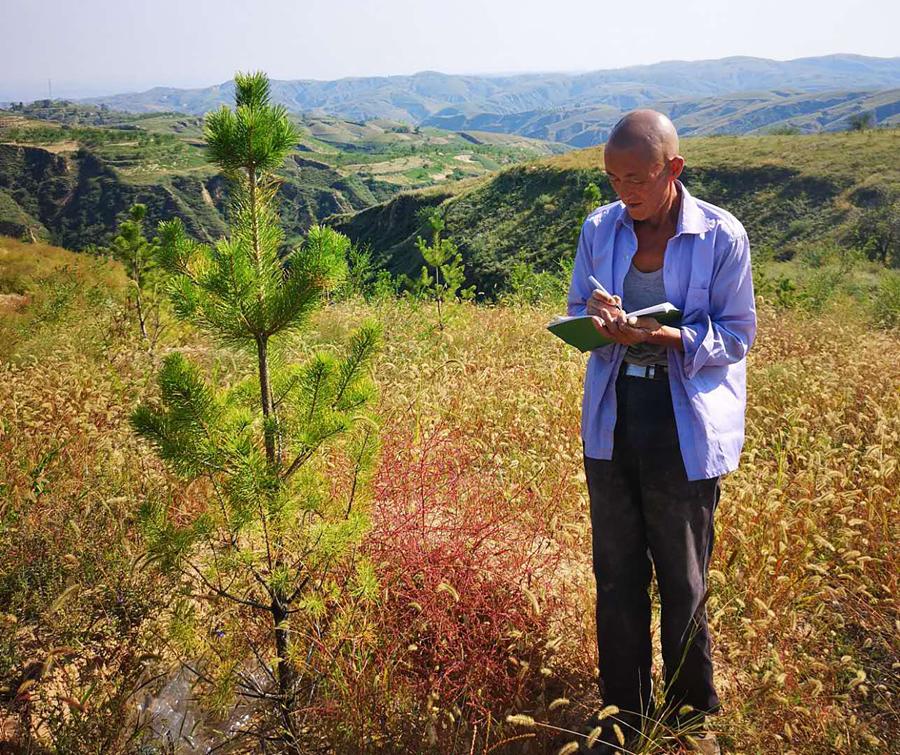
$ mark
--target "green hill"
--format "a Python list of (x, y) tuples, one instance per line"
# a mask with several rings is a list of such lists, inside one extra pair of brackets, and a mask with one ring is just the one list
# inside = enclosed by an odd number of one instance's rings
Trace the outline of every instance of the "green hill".
[[(900, 146), (900, 129), (805, 136), (758, 136), (686, 138), (681, 145), (688, 164), (682, 180), (695, 195), (724, 207), (742, 219), (757, 255), (788, 259), (801, 250), (837, 245), (862, 247), (871, 258), (900, 265), (900, 229), (897, 224), (900, 195), (900, 165), (895, 157)], [(446, 233), (458, 243), (466, 263), (469, 282), (490, 295), (504, 287), (512, 261), (526, 261), (538, 269), (555, 270), (559, 260), (573, 254), (577, 232), (587, 211), (583, 191), (592, 182), (601, 188), (604, 203), (615, 199), (602, 171), (602, 148), (596, 147), (509, 168), (494, 176), (444, 192), (434, 190), (404, 194), (384, 204), (353, 214), (333, 218), (331, 224), (358, 242), (370, 244), (379, 263), (396, 273), (415, 273), (422, 263), (414, 242), (417, 234), (424, 233), (417, 214), (420, 207), (440, 205), (446, 219)]]

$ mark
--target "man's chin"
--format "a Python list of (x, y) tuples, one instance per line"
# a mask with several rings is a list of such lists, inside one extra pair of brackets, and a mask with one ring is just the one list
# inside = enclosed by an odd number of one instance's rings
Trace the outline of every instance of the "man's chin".
[(645, 220), (647, 217), (646, 207), (642, 204), (641, 205), (633, 206), (626, 205), (626, 209), (632, 220), (637, 221)]

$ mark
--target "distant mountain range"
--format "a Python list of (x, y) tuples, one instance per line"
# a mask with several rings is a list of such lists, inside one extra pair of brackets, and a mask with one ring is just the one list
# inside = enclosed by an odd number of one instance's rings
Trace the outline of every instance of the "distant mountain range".
[[(623, 111), (648, 105), (669, 113), (684, 134), (749, 133), (784, 127), (806, 132), (844, 129), (854, 113), (870, 113), (877, 124), (894, 124), (900, 119), (900, 58), (877, 58), (853, 55), (832, 55), (783, 61), (746, 57), (690, 62), (669, 62), (576, 74), (529, 74), (506, 76), (459, 76), (427, 71), (410, 76), (351, 78), (329, 81), (301, 80), (272, 82), (273, 97), (294, 113), (327, 114), (358, 121), (384, 118), (456, 130), (476, 130), (512, 133), (580, 146), (600, 143)], [(200, 89), (155, 88), (144, 92), (83, 100), (130, 112), (179, 111), (198, 115), (233, 101), (233, 82)]]
[[(847, 91), (803, 92), (786, 90), (746, 92), (705, 98), (660, 100), (646, 104), (669, 115), (682, 136), (697, 135), (768, 133), (778, 130), (806, 133), (847, 130), (855, 116), (866, 113), (871, 115), (873, 125), (891, 126), (900, 124), (900, 88), (876, 91)], [(624, 112), (607, 105), (549, 111), (533, 111), (502, 115), (485, 113), (469, 116), (448, 111), (428, 118), (422, 124), (449, 130), (476, 130), (518, 134), (532, 138), (565, 143), (574, 147), (589, 147), (605, 141), (611, 128)]]

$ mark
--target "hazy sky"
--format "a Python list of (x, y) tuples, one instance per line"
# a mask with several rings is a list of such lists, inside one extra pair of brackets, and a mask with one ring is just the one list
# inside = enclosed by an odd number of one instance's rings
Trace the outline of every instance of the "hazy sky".
[(0, 100), (44, 98), (51, 78), (54, 96), (69, 97), (142, 90), (156, 85), (205, 86), (230, 79), (236, 70), (261, 69), (277, 79), (403, 74), (432, 69), (448, 73), (496, 73), (532, 71), (583, 71), (676, 59), (691, 60), (746, 55), (783, 59), (842, 52), (888, 57), (900, 55), (900, 2), (889, 0), (670, 0), (629, 0), (620, 3), (586, 0), (156, 0), (0, 0)]

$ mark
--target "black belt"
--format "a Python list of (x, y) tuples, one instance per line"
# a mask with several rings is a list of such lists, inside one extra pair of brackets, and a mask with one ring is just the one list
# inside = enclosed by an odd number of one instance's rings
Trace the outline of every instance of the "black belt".
[(664, 380), (668, 380), (668, 369), (666, 365), (637, 365), (623, 361), (619, 370), (619, 375), (649, 379)]

